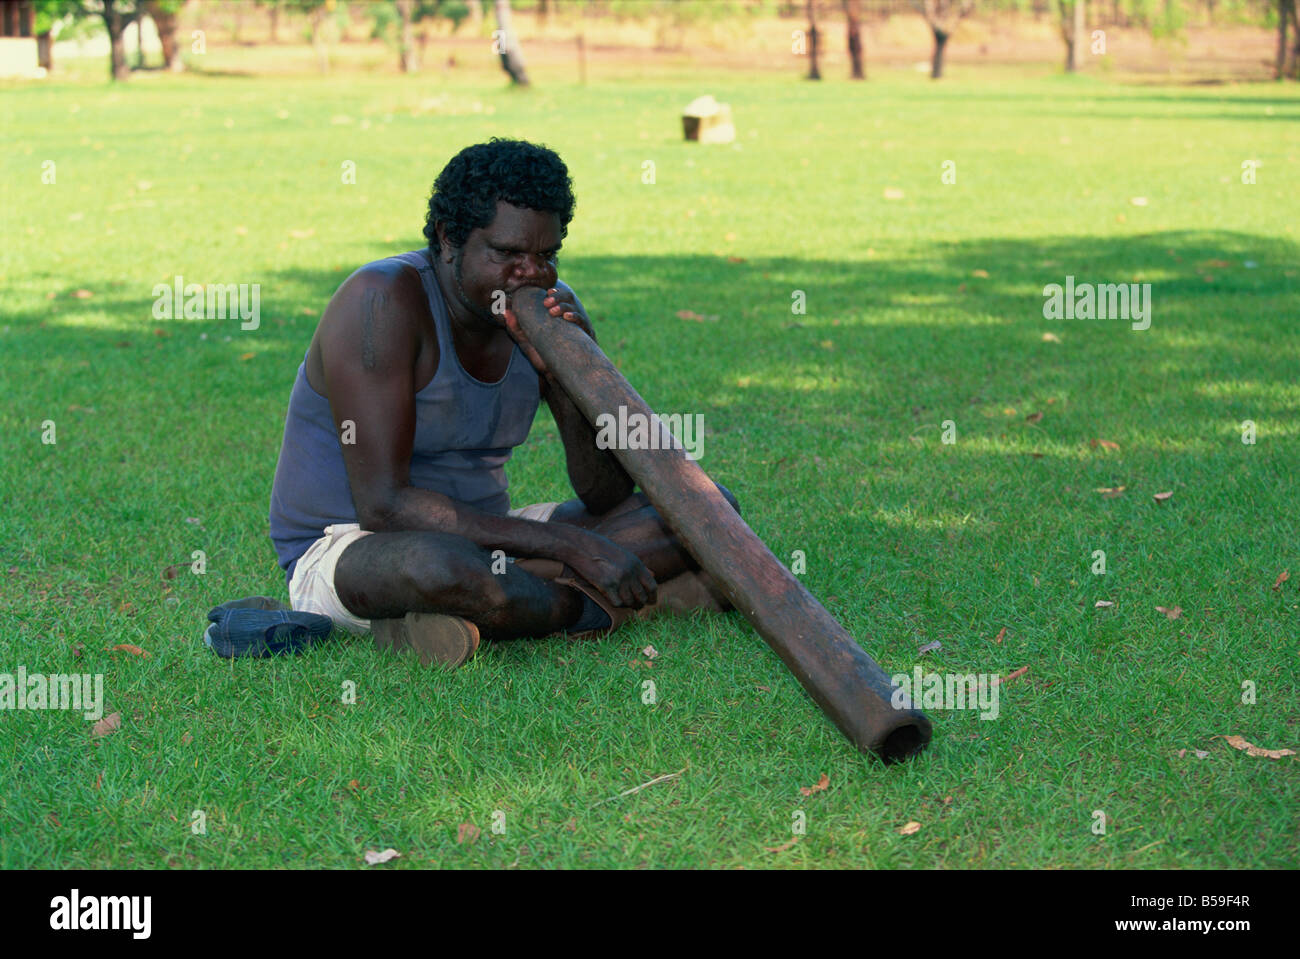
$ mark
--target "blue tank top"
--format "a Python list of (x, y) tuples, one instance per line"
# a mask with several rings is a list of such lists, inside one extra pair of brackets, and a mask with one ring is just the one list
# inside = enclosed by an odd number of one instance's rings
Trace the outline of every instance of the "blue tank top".
[[(504, 514), (511, 508), (504, 465), (529, 434), (540, 400), (538, 374), (516, 344), (502, 380), (495, 383), (482, 382), (464, 371), (455, 350), (445, 303), (427, 251), (415, 251), (391, 257), (418, 268), (434, 321), (440, 357), (434, 378), (416, 394), (416, 425), (410, 468), (410, 486), (435, 491), (485, 512)], [(358, 522), (329, 400), (314, 390), (307, 380), (304, 357), (292, 388), (270, 502), (270, 534), (281, 566), (291, 580), (297, 560), (329, 525)]]

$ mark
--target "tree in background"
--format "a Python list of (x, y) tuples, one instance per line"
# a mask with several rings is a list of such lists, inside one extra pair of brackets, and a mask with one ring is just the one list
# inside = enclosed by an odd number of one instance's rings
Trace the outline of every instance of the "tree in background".
[(176, 37), (178, 16), (186, 0), (146, 0), (143, 9), (155, 23), (161, 46), (165, 69), (176, 73), (184, 70), (184, 63), (178, 54), (178, 46)]
[(399, 59), (401, 70), (407, 73), (417, 72), (419, 68), (419, 58), (413, 44), (413, 21), (416, 14), (416, 0), (395, 0), (395, 7), (400, 20), (398, 45), (399, 49)]
[(913, 0), (914, 5), (921, 12), (932, 32), (934, 39), (931, 68), (931, 79), (939, 79), (942, 75), (946, 45), (958, 22), (974, 12), (974, 0)]
[(335, 0), (290, 0), (289, 6), (307, 14), (310, 43), (317, 53), (321, 72), (329, 72), (329, 56), (324, 37), (323, 28), (327, 19), (335, 10), (336, 5)]
[(52, 48), (53, 44), (53, 35), (57, 27), (78, 14), (80, 6), (73, 0), (36, 0), (33, 10), (33, 33), (37, 41), (38, 65), (48, 71), (53, 70)]
[(863, 59), (863, 51), (860, 28), (860, 19), (859, 0), (842, 0), (846, 18), (847, 43), (850, 59), (852, 79), (864, 79), (865, 75)]
[(128, 27), (144, 14), (135, 0), (77, 0), (74, 13), (80, 17), (92, 17), (97, 15), (102, 18), (110, 40), (110, 78), (115, 81), (125, 81), (131, 76), (125, 50), (125, 35)]
[(367, 9), (374, 17), (372, 37), (383, 40), (397, 50), (401, 70), (408, 73), (419, 72), (429, 38), (428, 25), (440, 17), (451, 21), (454, 34), (464, 20), (470, 16), (470, 9), (464, 0), (392, 0)]
[(517, 36), (512, 28), (510, 0), (494, 0), (494, 11), (498, 26), (495, 42), (503, 68), (511, 78), (512, 84), (519, 86), (528, 86), (529, 82)]
[[(1281, 80), (1288, 75), (1300, 80), (1300, 22), (1297, 18), (1297, 0), (1276, 0), (1277, 20), (1277, 49), (1275, 67), (1275, 79)], [(1288, 49), (1288, 28), (1294, 32), (1293, 45)]]
[(279, 21), (285, 5), (285, 0), (253, 0), (258, 7), (267, 9), (269, 17), (269, 42), (273, 44), (279, 44)]
[(1077, 72), (1079, 63), (1079, 51), (1086, 35), (1085, 14), (1085, 0), (1057, 0), (1060, 14), (1060, 29), (1066, 45), (1065, 71), (1070, 73)]
[(820, 80), (821, 76), (818, 63), (818, 53), (819, 35), (816, 20), (816, 0), (807, 0), (806, 8), (809, 25), (807, 37), (808, 43), (809, 68), (808, 79), (813, 80)]

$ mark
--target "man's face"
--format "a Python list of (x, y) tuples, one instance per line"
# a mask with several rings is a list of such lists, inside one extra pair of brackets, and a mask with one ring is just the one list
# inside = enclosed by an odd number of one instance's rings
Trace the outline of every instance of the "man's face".
[(503, 291), (507, 297), (523, 286), (553, 287), (557, 280), (556, 260), (561, 244), (561, 225), (559, 215), (518, 207), (499, 200), (495, 218), (489, 226), (472, 230), (461, 248), (449, 250), (453, 255), (452, 267), (456, 282), (455, 296), (472, 314), (494, 325), (504, 325), (501, 300), (496, 291)]

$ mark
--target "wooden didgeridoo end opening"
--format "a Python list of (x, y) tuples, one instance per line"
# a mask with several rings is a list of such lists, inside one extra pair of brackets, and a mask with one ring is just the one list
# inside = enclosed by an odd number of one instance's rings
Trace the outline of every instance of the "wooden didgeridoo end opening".
[[(931, 739), (931, 721), (912, 705), (881, 668), (744, 522), (701, 468), (681, 447), (665, 443), (646, 448), (624, 448), (617, 444), (611, 450), (678, 539), (777, 655), (827, 716), (860, 751), (872, 753), (889, 764), (917, 755)], [(577, 325), (551, 316), (542, 304), (547, 292), (527, 286), (514, 292), (511, 306), (521, 328), (557, 380), (590, 424), (621, 411), (644, 422), (658, 422), (657, 416), (597, 346)]]

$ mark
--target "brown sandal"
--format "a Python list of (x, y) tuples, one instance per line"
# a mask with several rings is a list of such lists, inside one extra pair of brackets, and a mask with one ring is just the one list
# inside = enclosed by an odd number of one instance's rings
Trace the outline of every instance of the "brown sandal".
[(377, 649), (396, 652), (415, 651), (424, 666), (437, 665), (453, 668), (460, 666), (473, 656), (481, 642), (478, 627), (470, 621), (457, 616), (432, 613), (409, 612), (403, 618), (377, 619), (370, 622)]

